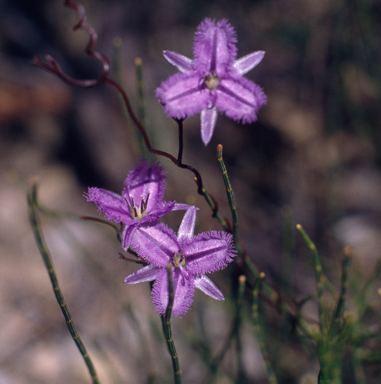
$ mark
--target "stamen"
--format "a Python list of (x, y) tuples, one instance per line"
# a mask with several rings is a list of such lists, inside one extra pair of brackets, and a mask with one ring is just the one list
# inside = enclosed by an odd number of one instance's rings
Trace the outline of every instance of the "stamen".
[(125, 196), (123, 196), (129, 208), (129, 210), (132, 217), (134, 215), (134, 211), (133, 206), (132, 207), (127, 197)]
[(148, 193), (145, 201), (143, 195), (141, 197), (141, 212), (142, 214), (146, 211), (148, 203), (148, 198), (149, 200), (150, 193), (148, 191)]

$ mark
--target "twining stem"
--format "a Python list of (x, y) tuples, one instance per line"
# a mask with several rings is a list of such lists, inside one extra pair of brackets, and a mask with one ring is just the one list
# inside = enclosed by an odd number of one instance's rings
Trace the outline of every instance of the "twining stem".
[(135, 64), (137, 82), (138, 102), (139, 100), (138, 109), (138, 115), (139, 119), (144, 127), (147, 127), (146, 114), (146, 106), (144, 93), (143, 82), (142, 60), (140, 57), (137, 57), (134, 62)]
[[(138, 104), (138, 116), (143, 126), (146, 130), (148, 129), (147, 120), (146, 108), (146, 104), (144, 92), (143, 81), (142, 58), (138, 57), (134, 60), (135, 66), (137, 82)], [(141, 135), (139, 135), (138, 138), (140, 148), (142, 156), (149, 158), (150, 154), (147, 149)]]
[(172, 335), (171, 326), (171, 317), (174, 299), (174, 292), (172, 270), (172, 266), (169, 262), (167, 266), (168, 280), (168, 303), (166, 311), (164, 316), (162, 316), (162, 321), (163, 329), (165, 336), (169, 352), (171, 356), (174, 375), (174, 384), (181, 384), (181, 373), (179, 365), (178, 357)]
[(183, 149), (183, 119), (177, 119), (176, 121), (178, 125), (179, 139), (179, 148), (178, 155), (177, 159), (179, 163), (182, 163)]
[(84, 360), (90, 374), (93, 384), (99, 384), (99, 381), (95, 369), (83, 343), (76, 330), (72, 319), (59, 285), (57, 277), (54, 269), (51, 256), (44, 240), (38, 215), (37, 190), (36, 184), (32, 185), (27, 197), (29, 209), (29, 218), (39, 250), (49, 275), (55, 296), (58, 303), (64, 316), (68, 329)]
[(260, 324), (259, 317), (259, 292), (265, 277), (265, 274), (262, 272), (255, 282), (252, 294), (252, 317), (254, 325), (254, 329), (258, 340), (258, 342), (266, 368), (268, 378), (271, 384), (277, 384), (278, 382), (274, 372), (272, 368), (268, 354), (265, 346), (263, 334)]

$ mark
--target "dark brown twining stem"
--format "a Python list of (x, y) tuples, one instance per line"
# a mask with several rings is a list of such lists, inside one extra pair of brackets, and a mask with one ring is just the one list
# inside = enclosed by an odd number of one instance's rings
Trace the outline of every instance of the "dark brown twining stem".
[[(97, 39), (97, 34), (91, 26), (85, 23), (86, 16), (85, 11), (83, 6), (71, 0), (65, 0), (63, 4), (77, 11), (79, 18), (73, 29), (75, 30), (82, 29), (89, 33), (89, 41), (85, 50), (87, 55), (100, 61), (102, 65), (102, 71), (100, 75), (97, 79), (79, 80), (74, 79), (64, 73), (54, 58), (49, 55), (45, 55), (43, 61), (39, 56), (35, 56), (33, 60), (33, 64), (54, 74), (60, 78), (65, 82), (71, 85), (82, 87), (91, 87), (106, 83), (114, 87), (119, 92), (122, 97), (128, 112), (135, 125), (142, 135), (146, 146), (149, 152), (159, 156), (164, 156), (170, 160), (180, 168), (187, 169), (194, 173), (196, 182), (198, 187), (198, 193), (203, 195), (203, 185), (201, 175), (194, 167), (182, 163), (182, 145), (180, 145), (178, 159), (166, 152), (152, 148), (146, 132), (143, 126), (133, 111), (127, 95), (123, 89), (115, 80), (108, 78), (110, 70), (110, 63), (107, 57), (99, 52), (93, 50)], [(179, 123), (181, 120), (175, 120)]]
[(38, 56), (35, 56), (33, 60), (33, 64), (54, 74), (70, 85), (85, 87), (91, 87), (103, 83), (108, 76), (110, 71), (110, 63), (107, 57), (98, 51), (94, 51), (94, 47), (97, 40), (97, 34), (93, 28), (85, 22), (86, 18), (85, 10), (83, 6), (71, 0), (65, 0), (64, 5), (73, 9), (78, 13), (78, 22), (73, 26), (73, 30), (81, 29), (85, 31), (89, 34), (89, 41), (85, 49), (86, 54), (93, 58), (94, 58), (101, 62), (102, 66), (102, 71), (98, 79), (77, 80), (70, 77), (65, 74), (52, 56), (48, 55), (44, 56), (45, 61)]
[(179, 144), (178, 161), (180, 163), (182, 163), (183, 149), (183, 119), (176, 119), (177, 124), (178, 124), (179, 140)]

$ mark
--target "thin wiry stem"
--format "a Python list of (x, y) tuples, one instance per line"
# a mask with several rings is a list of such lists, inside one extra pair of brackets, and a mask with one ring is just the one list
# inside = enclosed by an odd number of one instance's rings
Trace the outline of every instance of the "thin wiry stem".
[(353, 251), (351, 247), (347, 246), (344, 250), (344, 256), (342, 264), (341, 290), (341, 292), (331, 324), (329, 331), (329, 340), (332, 341), (338, 329), (344, 312), (345, 306), (346, 296), (348, 288), (349, 272), (350, 263), (352, 256)]
[[(245, 290), (246, 282), (246, 277), (243, 275), (241, 275), (238, 280), (239, 285), (238, 286), (235, 314), (232, 322), (231, 329), (229, 333), (228, 337), (219, 354), (212, 360), (210, 364), (210, 368), (212, 373), (212, 376), (216, 374), (218, 367), (221, 363), (227, 352), (234, 338), (237, 337), (238, 339), (239, 330), (241, 323), (242, 308), (243, 302), (243, 298)], [(241, 346), (238, 342), (238, 348)], [(238, 349), (238, 355), (240, 352)]]
[(230, 182), (227, 170), (222, 157), (223, 146), (220, 143), (217, 147), (217, 157), (218, 163), (224, 182), (226, 189), (228, 200), (232, 215), (233, 223), (233, 231), (232, 231), (234, 242), (235, 248), (238, 250), (240, 247), (238, 243), (238, 236), (239, 218), (233, 190)]
[(259, 292), (263, 281), (266, 275), (262, 272), (259, 277), (255, 282), (252, 294), (252, 317), (254, 325), (255, 332), (258, 340), (258, 342), (266, 368), (267, 373), (269, 380), (271, 384), (277, 384), (278, 382), (276, 378), (275, 374), (272, 368), (268, 354), (264, 343), (264, 339), (259, 319)]
[(317, 284), (318, 301), (319, 307), (319, 318), (321, 335), (324, 336), (325, 334), (325, 327), (323, 315), (324, 311), (323, 302), (323, 289), (322, 272), (322, 268), (317, 250), (315, 245), (299, 223), (296, 227), (299, 232), (312, 253), (315, 272)]
[(78, 13), (78, 22), (73, 26), (73, 30), (81, 29), (85, 31), (89, 34), (89, 41), (85, 49), (87, 55), (99, 61), (102, 65), (102, 71), (100, 75), (97, 79), (79, 80), (74, 79), (64, 73), (54, 58), (49, 55), (44, 56), (45, 61), (38, 56), (35, 56), (33, 60), (33, 64), (50, 72), (61, 78), (64, 81), (69, 84), (81, 87), (92, 87), (103, 83), (109, 75), (110, 69), (110, 63), (107, 57), (98, 51), (93, 51), (97, 40), (97, 34), (93, 28), (85, 22), (86, 18), (85, 8), (82, 5), (71, 0), (65, 0), (64, 5), (73, 9)]
[(93, 384), (99, 384), (98, 377), (92, 362), (83, 343), (76, 330), (74, 324), (67, 306), (60, 288), (53, 264), (51, 256), (44, 240), (38, 215), (37, 190), (36, 185), (32, 185), (27, 197), (29, 209), (29, 218), (39, 250), (49, 275), (55, 296), (58, 303), (64, 316), (68, 329), (84, 360), (90, 374)]
[(179, 365), (178, 357), (172, 335), (171, 326), (171, 317), (174, 299), (173, 275), (172, 274), (172, 264), (168, 263), (167, 267), (168, 279), (168, 303), (166, 311), (164, 316), (162, 316), (162, 321), (163, 329), (165, 336), (168, 348), (172, 359), (172, 363), (174, 375), (174, 380), (175, 384), (181, 384), (181, 373)]
[(98, 222), (103, 224), (111, 226), (116, 232), (118, 241), (121, 242), (121, 232), (119, 228), (113, 223), (109, 221), (99, 218), (87, 216), (83, 216), (82, 215), (81, 220)]
[(182, 163), (183, 149), (183, 119), (176, 119), (177, 124), (178, 124), (179, 139), (179, 143), (178, 158), (177, 159), (179, 163)]
[(323, 294), (324, 285), (322, 277), (323, 274), (319, 256), (316, 246), (312, 241), (300, 224), (297, 224), (296, 227), (308, 247), (312, 253), (316, 279), (317, 286), (317, 290), (319, 313), (320, 335), (320, 340), (318, 340), (318, 351), (320, 363), (320, 371), (318, 377), (318, 383), (324, 383), (328, 378), (327, 367), (328, 363), (327, 358), (327, 344), (325, 322), (324, 317)]

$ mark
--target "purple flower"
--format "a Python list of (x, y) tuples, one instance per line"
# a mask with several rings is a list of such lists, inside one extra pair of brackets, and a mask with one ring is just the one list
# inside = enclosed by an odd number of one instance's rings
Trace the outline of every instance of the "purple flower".
[(131, 246), (149, 265), (126, 277), (125, 283), (132, 284), (155, 280), (152, 291), (153, 302), (159, 314), (164, 314), (168, 303), (168, 280), (166, 267), (168, 263), (172, 263), (172, 268), (174, 291), (174, 303), (172, 311), (173, 316), (180, 317), (185, 314), (192, 302), (195, 288), (199, 289), (216, 300), (224, 300), (223, 294), (205, 274), (225, 268), (235, 255), (232, 243), (232, 237), (229, 233), (214, 231), (193, 236), (196, 218), (196, 207), (191, 207), (186, 212), (176, 236), (172, 230), (162, 223), (155, 225), (141, 227), (132, 240)]
[(124, 188), (121, 196), (110, 191), (93, 187), (88, 189), (88, 194), (85, 194), (88, 202), (92, 202), (98, 206), (100, 211), (103, 211), (107, 220), (124, 223), (125, 227), (122, 237), (122, 248), (128, 249), (132, 239), (138, 228), (149, 223), (156, 223), (160, 217), (173, 210), (184, 209), (188, 209), (190, 206), (183, 204), (176, 204), (176, 202), (163, 202), (166, 178), (162, 167), (155, 161), (151, 166), (146, 159), (143, 159), (136, 168), (129, 173), (124, 183)]
[(160, 100), (169, 116), (173, 118), (182, 119), (195, 114), (201, 112), (201, 134), (203, 142), (206, 146), (211, 139), (217, 119), (217, 110), (232, 119), (244, 123), (251, 123), (257, 120), (257, 112), (266, 102), (266, 96), (259, 86), (242, 76), (256, 66), (263, 59), (264, 51), (257, 51), (236, 60), (237, 50), (235, 44), (237, 40), (234, 29), (225, 19), (218, 22), (207, 18), (200, 25), (195, 35), (194, 50), (194, 61), (176, 52), (164, 51), (164, 57), (182, 72), (174, 75), (164, 82), (156, 91), (156, 95)]

